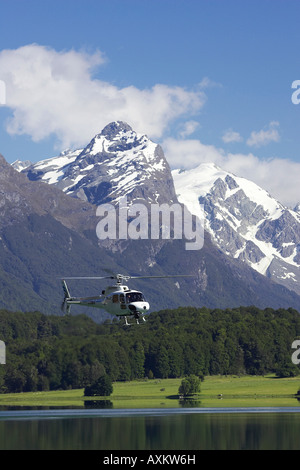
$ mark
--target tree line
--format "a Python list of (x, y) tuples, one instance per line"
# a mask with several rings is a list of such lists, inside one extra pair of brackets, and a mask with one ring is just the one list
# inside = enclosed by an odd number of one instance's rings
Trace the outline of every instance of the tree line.
[(198, 376), (236, 374), (261, 375), (274, 372), (279, 376), (291, 376), (298, 375), (300, 370), (291, 360), (292, 351), (291, 346), (294, 340), (300, 337), (300, 314), (292, 309), (259, 309), (252, 306), (224, 310), (203, 308), (183, 307), (173, 310), (164, 310), (150, 314), (142, 325), (123, 326), (122, 320), (107, 321), (103, 324), (98, 324), (85, 315), (63, 316), (44, 315), (38, 312), (25, 313), (0, 310), (0, 339), (6, 343), (6, 365), (0, 365), (0, 393), (45, 390), (51, 390), (88, 387), (102, 376), (108, 375), (112, 381), (125, 381), (145, 378), (173, 378), (193, 375)]

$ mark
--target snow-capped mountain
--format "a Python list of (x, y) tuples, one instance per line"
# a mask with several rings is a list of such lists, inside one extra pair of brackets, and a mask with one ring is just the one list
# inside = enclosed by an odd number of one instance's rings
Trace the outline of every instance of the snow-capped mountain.
[(269, 195), (266, 191), (247, 179), (239, 177), (225, 171), (213, 164), (204, 163), (192, 170), (186, 171), (174, 170), (172, 173), (174, 180), (177, 196), (180, 202), (186, 204), (190, 211), (196, 214), (200, 209), (199, 204), (203, 205), (206, 229), (210, 234), (213, 242), (225, 253), (250, 265), (253, 269), (296, 292), (300, 294), (300, 215), (299, 206), (292, 210), (285, 207)]
[(119, 198), (125, 195), (131, 200), (140, 198), (150, 203), (174, 202), (176, 198), (171, 172), (161, 147), (149, 139), (146, 135), (138, 134), (126, 123), (118, 121), (106, 126), (100, 134), (96, 135), (84, 149), (64, 152), (57, 157), (52, 158), (21, 168), (19, 162), (13, 165), (15, 169), (23, 171), (30, 180), (41, 180), (47, 183), (55, 185), (67, 194), (98, 205), (109, 201), (117, 202)]
[(39, 180), (59, 188), (67, 195), (98, 205), (109, 202), (116, 202), (126, 194), (128, 202), (140, 199), (145, 203), (171, 203), (179, 201), (187, 206), (191, 213), (201, 215), (200, 203), (204, 205), (206, 230), (210, 233), (212, 241), (224, 254), (249, 266), (261, 274), (300, 294), (300, 205), (293, 210), (288, 209), (273, 198), (264, 190), (245, 178), (241, 178), (222, 170), (213, 164), (202, 164), (193, 170), (185, 171), (175, 170), (171, 172), (161, 147), (146, 136), (135, 132), (129, 125), (120, 120), (109, 124), (98, 134), (90, 142), (85, 148), (74, 151), (68, 150), (55, 157), (32, 164), (17, 161), (13, 164), (14, 168), (26, 175), (32, 181)]
[[(69, 196), (52, 184), (46, 184), (41, 181), (30, 181), (24, 173), (18, 172), (0, 155), (0, 308), (28, 311), (38, 310), (44, 313), (56, 314), (60, 312), (61, 296), (59, 277), (67, 275), (81, 275), (92, 276), (107, 275), (107, 271), (146, 275), (192, 274), (194, 279), (183, 279), (176, 283), (173, 279), (153, 279), (148, 283), (137, 279), (133, 286), (146, 292), (153, 310), (158, 310), (186, 305), (200, 306), (205, 305), (210, 308), (223, 308), (244, 305), (255, 305), (260, 308), (273, 307), (294, 308), (300, 311), (300, 296), (268, 279), (246, 265), (223, 254), (207, 236), (202, 250), (186, 251), (184, 240), (126, 240), (122, 246), (116, 245), (114, 250), (109, 249), (98, 241), (95, 235), (98, 219), (94, 205), (74, 197)], [(81, 281), (70, 288), (80, 295), (95, 295), (99, 287), (99, 281)], [(101, 322), (100, 313), (91, 308), (84, 312)]]
[(11, 165), (15, 168), (14, 169), (20, 172), (25, 169), (31, 165), (32, 165), (32, 162), (28, 160), (25, 161), (17, 160)]

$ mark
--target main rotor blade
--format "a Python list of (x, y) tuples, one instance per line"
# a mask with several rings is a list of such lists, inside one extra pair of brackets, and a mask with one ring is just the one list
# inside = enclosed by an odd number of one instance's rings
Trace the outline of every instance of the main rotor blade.
[(181, 274), (183, 275), (163, 275), (145, 276), (130, 276), (130, 279), (140, 279), (145, 278), (143, 279), (154, 278), (166, 278), (183, 277), (196, 277), (196, 275), (187, 275)]
[(60, 279), (69, 279), (67, 280), (73, 279), (82, 280), (86, 279), (90, 280), (95, 279), (116, 279), (116, 277), (112, 276), (105, 276), (101, 277), (97, 276), (98, 277), (64, 277)]
[(110, 276), (92, 276), (86, 277), (82, 276), (78, 277), (65, 277), (61, 279), (76, 280), (88, 280), (109, 279), (124, 280), (126, 281), (130, 279), (144, 279), (167, 278), (188, 277), (196, 277), (196, 275), (181, 274), (177, 275), (167, 275), (141, 276), (136, 276), (117, 274), (118, 275)]

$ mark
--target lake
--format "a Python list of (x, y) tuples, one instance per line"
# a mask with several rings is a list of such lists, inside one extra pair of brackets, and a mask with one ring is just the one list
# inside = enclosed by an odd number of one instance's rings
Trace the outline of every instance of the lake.
[(300, 407), (288, 407), (286, 408), (216, 408), (130, 409), (27, 409), (0, 410), (0, 450), (171, 450), (275, 450), (300, 450)]

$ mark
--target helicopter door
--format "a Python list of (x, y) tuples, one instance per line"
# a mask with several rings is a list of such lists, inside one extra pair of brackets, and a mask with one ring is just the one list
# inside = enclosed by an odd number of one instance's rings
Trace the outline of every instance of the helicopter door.
[(124, 294), (120, 294), (120, 301), (121, 309), (126, 309), (125, 300), (125, 296)]

